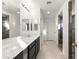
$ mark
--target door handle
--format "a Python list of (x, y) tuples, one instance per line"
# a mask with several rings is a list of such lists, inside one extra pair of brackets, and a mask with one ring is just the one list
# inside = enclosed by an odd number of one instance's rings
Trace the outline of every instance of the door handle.
[(76, 46), (77, 48), (77, 44), (76, 43), (72, 43), (72, 46)]

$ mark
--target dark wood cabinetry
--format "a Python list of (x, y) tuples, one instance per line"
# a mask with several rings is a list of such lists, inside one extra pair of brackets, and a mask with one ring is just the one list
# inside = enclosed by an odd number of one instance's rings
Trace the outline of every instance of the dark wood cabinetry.
[(12, 59), (23, 59), (23, 51), (20, 53), (14, 58)]
[(36, 57), (40, 49), (40, 37), (38, 37), (34, 42), (29, 45), (28, 50), (28, 59), (36, 59)]
[(39, 37), (29, 45), (28, 48), (27, 48), (23, 51), (20, 53), (14, 58), (12, 59), (36, 59), (36, 57), (40, 49), (40, 37)]
[(40, 49), (40, 39), (39, 37), (36, 41), (36, 57)]
[(28, 59), (36, 58), (35, 57), (35, 44), (31, 49), (27, 48), (29, 49), (28, 52)]

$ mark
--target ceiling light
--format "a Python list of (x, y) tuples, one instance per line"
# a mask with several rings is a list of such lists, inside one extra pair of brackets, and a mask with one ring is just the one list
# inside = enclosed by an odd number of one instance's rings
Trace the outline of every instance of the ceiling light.
[(47, 4), (51, 4), (52, 2), (51, 1), (47, 1)]
[(47, 13), (50, 14), (49, 10)]

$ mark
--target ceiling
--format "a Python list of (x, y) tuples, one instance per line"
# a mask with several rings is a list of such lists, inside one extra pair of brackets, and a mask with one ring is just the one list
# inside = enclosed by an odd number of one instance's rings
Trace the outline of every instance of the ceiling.
[[(44, 16), (46, 17), (51, 16), (49, 17), (54, 16), (58, 13), (58, 12), (62, 6), (65, 2), (66, 1), (68, 0), (40, 0), (40, 2), (41, 10)], [(49, 4), (47, 4), (48, 1)], [(51, 13), (48, 13), (49, 12)]]
[[(51, 16), (56, 15), (60, 9), (61, 7), (65, 2), (66, 1), (68, 0), (29, 0), (34, 3), (36, 4), (34, 5), (40, 6), (42, 12), (45, 17), (46, 15), (46, 17), (50, 15)], [(21, 4), (19, 4), (21, 0), (1, 0), (3, 1), (2, 5), (3, 3), (3, 7), (4, 9), (14, 13), (15, 12), (16, 12), (20, 11), (20, 7), (19, 9), (20, 5)], [(47, 3), (47, 2), (52, 2), (48, 4)], [(48, 14), (49, 11), (50, 14)]]
[(7, 11), (12, 13), (16, 13), (20, 11), (20, 7), (19, 9), (20, 3), (19, 5), (20, 1), (21, 0), (2, 0), (2, 8)]

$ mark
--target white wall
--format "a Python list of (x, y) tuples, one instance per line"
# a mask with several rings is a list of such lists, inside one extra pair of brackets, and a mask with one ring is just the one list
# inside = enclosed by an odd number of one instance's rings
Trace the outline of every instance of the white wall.
[[(43, 24), (41, 24), (41, 27), (43, 27), (41, 31), (42, 33), (42, 40), (55, 40), (55, 19), (54, 15), (49, 15), (51, 14), (45, 15), (44, 16), (42, 9), (41, 12), (42, 16), (39, 16), (42, 18), (41, 21)], [(43, 35), (43, 29), (44, 31), (45, 29), (47, 34), (45, 35)]]
[[(22, 0), (20, 5), (20, 12), (21, 14), (20, 14), (20, 25), (21, 25), (21, 28), (20, 29), (22, 29), (20, 30), (21, 33), (20, 33), (22, 36), (25, 36), (29, 34), (31, 35), (33, 35), (33, 34), (40, 34), (40, 8), (37, 3), (35, 3), (35, 1), (34, 2), (30, 0), (28, 0), (26, 1), (26, 0)], [(30, 22), (29, 23), (32, 23), (33, 26), (33, 30), (32, 31), (27, 31), (25, 27), (26, 27), (26, 23)], [(34, 24), (38, 24), (38, 30), (36, 31), (34, 30)], [(22, 4), (25, 4), (26, 7), (27, 7), (27, 9), (29, 10), (28, 12), (27, 10), (22, 6)], [(31, 11), (29, 12), (29, 11)], [(25, 19), (25, 20), (24, 20)]]
[(57, 31), (58, 27), (57, 25), (58, 23), (58, 16), (60, 13), (61, 11), (63, 14), (63, 51), (62, 51), (66, 58), (68, 59), (68, 51), (69, 53), (68, 48), (68, 26), (69, 22), (68, 19), (69, 21), (68, 12), (68, 2), (65, 2), (65, 3), (61, 8), (59, 12), (56, 17), (56, 28), (55, 26), (56, 32), (56, 36), (55, 34), (56, 38), (56, 42), (58, 45), (58, 29)]
[(10, 32), (10, 37), (13, 37), (20, 36), (20, 15), (16, 13), (15, 15), (15, 13), (11, 13), (6, 10), (3, 8), (2, 13), (3, 13), (7, 15), (9, 15), (9, 21), (10, 27), (10, 31), (9, 34)]
[(55, 39), (57, 46), (58, 44), (58, 13), (55, 19), (55, 37), (56, 41)]
[(10, 37), (13, 37), (20, 36), (20, 14), (11, 14), (10, 27)]
[(40, 48), (44, 42), (43, 42), (45, 38), (45, 36), (43, 35), (44, 23), (44, 18), (42, 17), (44, 17), (41, 10), (40, 11), (40, 24), (41, 22), (40, 27), (40, 45), (41, 43)]
[(69, 17), (68, 12), (68, 3), (67, 1), (63, 7), (63, 51), (64, 55), (68, 58), (68, 52), (69, 54), (68, 48), (69, 50), (68, 45), (69, 45), (68, 42), (69, 41), (68, 38), (68, 29), (69, 19), (68, 15)]
[(48, 27), (47, 31), (48, 39), (46, 40), (56, 40), (55, 37), (55, 18), (53, 17), (49, 18), (45, 18), (47, 19), (47, 29)]

